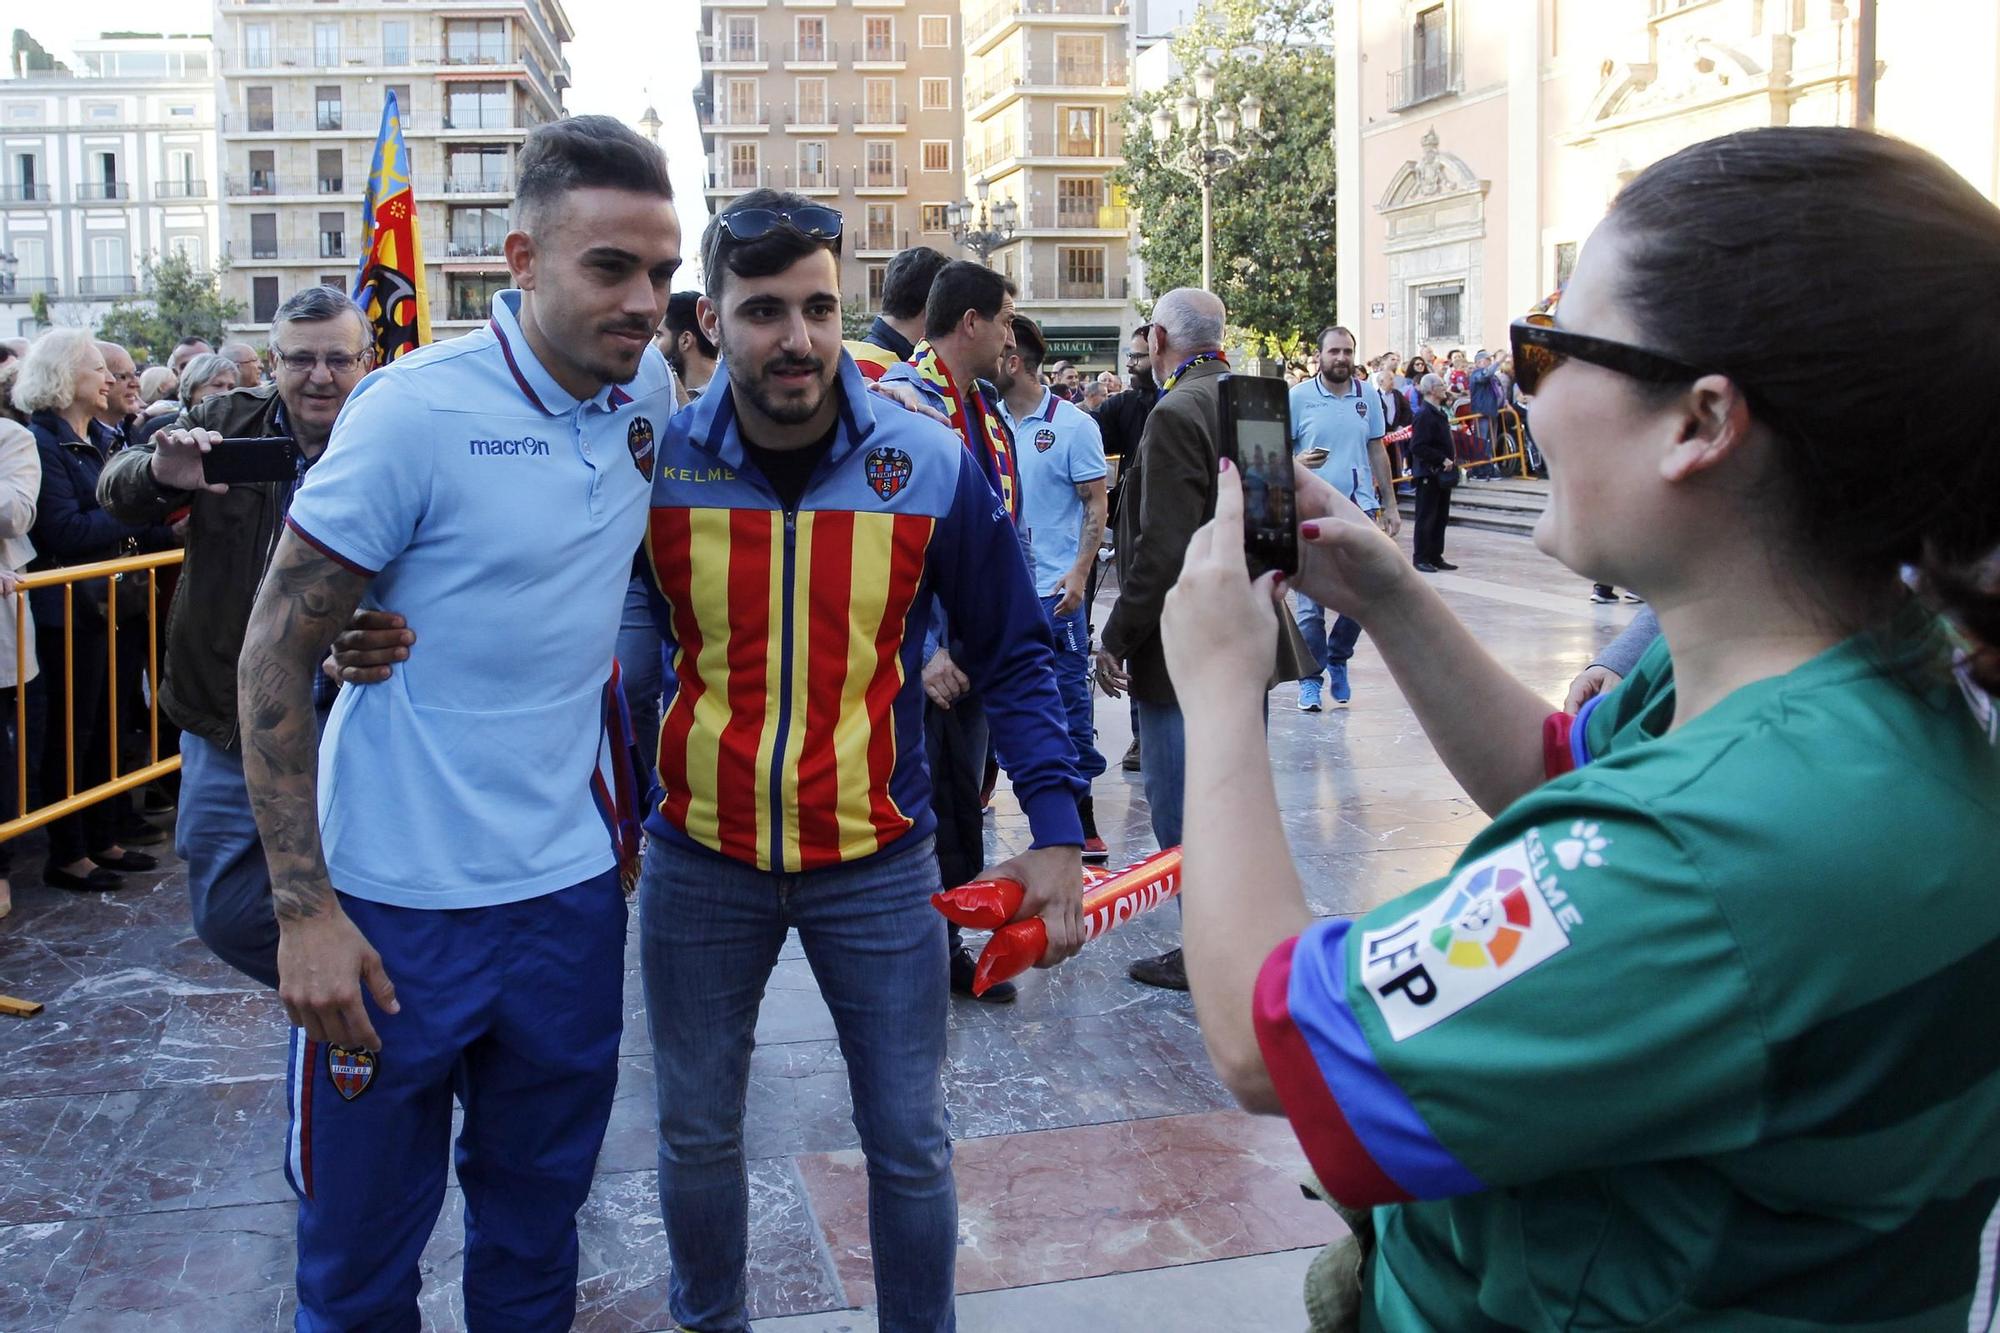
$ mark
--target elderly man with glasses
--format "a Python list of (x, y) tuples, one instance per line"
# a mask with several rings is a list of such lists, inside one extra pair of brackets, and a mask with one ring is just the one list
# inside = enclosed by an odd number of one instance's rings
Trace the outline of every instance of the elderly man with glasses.
[[(169, 625), (159, 701), (181, 730), (182, 779), (175, 837), (175, 851), (186, 861), (194, 927), (220, 958), (268, 985), (275, 985), (278, 932), (266, 863), (243, 778), (237, 716), (237, 655), (257, 589), (300, 481), (323, 452), (340, 409), (372, 364), (370, 330), (360, 310), (341, 292), (313, 286), (292, 297), (275, 314), (270, 341), (273, 380), (207, 396), (147, 440), (114, 456), (99, 482), (99, 502), (127, 523), (161, 523), (186, 513), (186, 560), (176, 597), (184, 603)], [(203, 453), (218, 438), (287, 437), (297, 445), (295, 475), (285, 481), (226, 486), (204, 484)]]

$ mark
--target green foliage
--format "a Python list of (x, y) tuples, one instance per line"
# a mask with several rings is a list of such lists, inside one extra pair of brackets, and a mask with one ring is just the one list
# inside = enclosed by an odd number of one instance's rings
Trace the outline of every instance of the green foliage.
[(861, 340), (871, 326), (874, 318), (874, 312), (862, 298), (853, 298), (844, 302), (842, 308), (842, 335), (844, 340), (855, 341)]
[(222, 297), (220, 281), (228, 266), (225, 259), (212, 267), (196, 265), (183, 255), (147, 256), (143, 261), (142, 294), (118, 301), (99, 321), (97, 337), (124, 345), (140, 365), (163, 362), (173, 347), (185, 336), (198, 336), (217, 346), (224, 340), (226, 325), (242, 317), (242, 303)]
[(1124, 166), (1115, 178), (1139, 213), (1140, 251), (1153, 293), (1201, 283), (1201, 195), (1198, 183), (1166, 166), (1147, 121), (1156, 104), (1171, 107), (1194, 88), (1191, 73), (1207, 57), (1218, 71), (1218, 102), (1238, 103), (1253, 91), (1263, 100), (1264, 150), (1218, 180), (1213, 192), (1214, 288), (1227, 307), (1231, 324), (1259, 354), (1286, 357), (1335, 313), (1333, 112), (1335, 63), (1329, 45), (1333, 0), (1209, 0), (1173, 41), (1175, 60), (1186, 73), (1162, 91), (1130, 99)]

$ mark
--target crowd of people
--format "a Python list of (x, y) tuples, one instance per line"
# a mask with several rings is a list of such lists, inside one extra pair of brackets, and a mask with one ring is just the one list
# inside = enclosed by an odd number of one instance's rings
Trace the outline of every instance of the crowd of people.
[[(1213, 1064), (1246, 1108), (1286, 1116), (1353, 1235), (1312, 1275), (1325, 1328), (1721, 1327), (1983, 1328), (2000, 1272), (2000, 1065), (1978, 1005), (2000, 949), (2000, 907), (1986, 887), (2000, 821), (2000, 461), (1965, 404), (1959, 475), (1881, 469), (1883, 445), (1932, 439), (1871, 349), (1992, 326), (2000, 284), (2000, 212), (1920, 151), (1858, 131), (1758, 130), (1697, 146), (1639, 173), (1618, 197), (1561, 298), (1514, 324), (1508, 351), (1359, 361), (1352, 332), (1330, 325), (1290, 391), (1301, 566), (1251, 580), (1241, 478), (1220, 451), (1226, 307), (1206, 290), (1169, 291), (1127, 343), (1122, 377), (1057, 360), (1004, 274), (921, 247), (896, 255), (865, 337), (841, 339), (841, 213), (803, 195), (756, 189), (721, 209), (699, 238), (704, 290), (671, 293), (684, 242), (660, 150), (611, 118), (577, 116), (530, 132), (491, 325), (373, 370), (368, 321), (343, 294), (313, 287), (279, 308), (264, 358), (187, 343), (160, 368), (61, 329), (14, 349), (0, 376), (24, 421), (0, 423), (0, 555), (12, 573), (184, 546), (160, 672), (135, 645), (130, 683), (92, 666), (130, 621), (122, 589), (73, 599), (67, 671), (62, 602), (31, 595), (23, 733), (40, 799), (101, 778), (114, 699), (154, 694), (180, 731), (176, 829), (196, 932), (221, 958), (275, 990), (292, 1024), (285, 1172), (296, 1194), (300, 1326), (410, 1323), (459, 1103), (468, 1323), (566, 1328), (576, 1305), (577, 1226), (616, 1088), (628, 895), (636, 892), (673, 1318), (700, 1333), (744, 1333), (749, 1209), (743, 1126), (758, 1005), (788, 933), (796, 931), (837, 1028), (867, 1170), (877, 1320), (895, 1333), (952, 1329), (957, 1195), (942, 1081), (951, 993), (971, 994), (972, 956), (929, 899), (979, 875), (1017, 880), (1057, 967), (1083, 946), (1082, 867), (1111, 855), (1095, 824), (1096, 689), (1128, 704), (1154, 839), (1186, 850), (1184, 946), (1132, 966), (1138, 982), (1189, 990)], [(1347, 666), (1364, 627), (1454, 778), (1492, 818), (1445, 877), (1358, 918), (1313, 919), (1287, 846), (1265, 739), (1271, 688), (1297, 681), (1301, 710), (1352, 700)], [(1461, 403), (1485, 417), (1533, 399), (1553, 488), (1536, 543), (1582, 576), (1636, 589), (1651, 605), (1553, 708), (1487, 654), (1438, 594)], [(99, 891), (146, 867), (140, 811), (105, 802), (50, 826), (49, 884)], [(279, 482), (209, 484), (202, 459), (223, 438), (289, 438), (295, 474)], [(1001, 770), (1027, 819), (1029, 850), (988, 867), (981, 814)], [(1409, 552), (1394, 499), (1405, 467), (1417, 494)], [(1108, 535), (1117, 595), (1100, 605)]]

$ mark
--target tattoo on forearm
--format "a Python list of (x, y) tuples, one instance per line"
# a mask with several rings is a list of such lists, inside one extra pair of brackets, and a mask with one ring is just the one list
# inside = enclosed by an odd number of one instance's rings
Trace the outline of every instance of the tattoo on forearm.
[(367, 578), (336, 563), (286, 531), (263, 582), (248, 625), (238, 670), (239, 706), (245, 779), (269, 867), (276, 915), (282, 922), (317, 916), (333, 904), (317, 818), (318, 734), (312, 700), (313, 676), (337, 633), (347, 625), (367, 585)]

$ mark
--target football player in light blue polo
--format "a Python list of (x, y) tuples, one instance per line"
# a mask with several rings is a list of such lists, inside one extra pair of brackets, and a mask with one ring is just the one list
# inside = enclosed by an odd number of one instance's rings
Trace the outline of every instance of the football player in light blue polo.
[[(1383, 409), (1377, 392), (1354, 372), (1355, 339), (1347, 329), (1329, 326), (1319, 337), (1320, 373), (1290, 389), (1290, 408), (1294, 454), (1393, 536), (1400, 528), (1386, 448)], [(1329, 679), (1334, 703), (1347, 704), (1351, 697), (1347, 666), (1360, 634), (1360, 625), (1350, 617), (1339, 613), (1330, 633), (1326, 625), (1326, 609), (1296, 591), (1294, 615), (1320, 670), (1300, 683), (1298, 708), (1306, 712), (1322, 711), (1322, 672)]]
[[(1001, 396), (1000, 411), (1014, 438), (1016, 467), (1023, 492), (1021, 522), (1035, 587), (1056, 642), (1056, 672), (1080, 774), (1087, 785), (1106, 770), (1106, 763), (1095, 744), (1093, 698), (1090, 680), (1091, 634), (1085, 590), (1103, 538), (1108, 512), (1108, 468), (1098, 425), (1090, 415), (1041, 384), (1040, 369), (1046, 355), (1046, 341), (1032, 318), (1013, 316), (1014, 348), (1002, 355), (996, 384)], [(1090, 795), (1080, 801), (1086, 861), (1104, 861), (1109, 851), (1096, 828)]]
[[(662, 153), (614, 119), (589, 115), (537, 127), (520, 152), (516, 214), (505, 252), (517, 289), (498, 294), (488, 327), (400, 358), (358, 386), (294, 504), (247, 630), (239, 672), (245, 775), (273, 876), (280, 995), (293, 1022), (287, 1173), (298, 1196), (298, 1328), (415, 1327), (421, 1254), (445, 1193), (454, 1094), (465, 1111), (455, 1163), (465, 1202), (464, 1302), (470, 1326), (563, 1329), (573, 1320), (578, 1250), (574, 1215), (586, 1197), (615, 1090), (626, 913), (619, 863), (637, 840), (615, 813), (622, 714), (612, 655), (631, 561), (645, 531), (652, 452), (675, 406), (665, 363), (651, 345), (680, 256), (680, 231)], [(343, 690), (321, 743), (312, 722), (311, 678), (330, 641), (360, 605), (404, 613), (426, 641), (385, 683)]]

